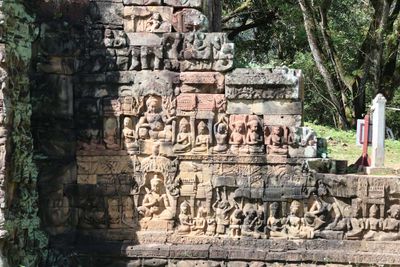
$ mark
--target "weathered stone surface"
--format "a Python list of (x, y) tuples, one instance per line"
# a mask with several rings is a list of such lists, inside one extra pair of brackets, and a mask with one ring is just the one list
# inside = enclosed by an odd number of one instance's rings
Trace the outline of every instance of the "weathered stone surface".
[(147, 33), (143, 32), (141, 33), (127, 33), (128, 38), (129, 40), (129, 44), (132, 46), (158, 46), (162, 45), (163, 38), (158, 35), (153, 33)]
[(89, 7), (89, 11), (90, 17), (93, 22), (98, 22), (106, 24), (117, 25), (123, 25), (123, 7), (122, 3), (100, 2), (91, 2)]
[(142, 6), (149, 5), (161, 5), (162, 3), (162, 1), (160, 0), (123, 0), (124, 5), (144, 5)]
[(192, 32), (196, 31), (205, 32), (207, 31), (209, 26), (207, 17), (199, 11), (195, 9), (185, 8), (184, 9), (175, 13), (174, 12), (172, 24), (174, 28), (177, 32)]
[(223, 93), (224, 89), (224, 81), (225, 79), (223, 74), (216, 72), (183, 72), (180, 74), (180, 78), (182, 85), (180, 89), (182, 93)]
[(124, 8), (124, 29), (126, 33), (133, 32), (145, 32), (160, 33), (171, 32), (171, 27), (173, 8), (169, 7), (153, 6), (141, 7), (129, 6)]
[(270, 100), (285, 99), (301, 100), (303, 95), (303, 88), (301, 76), (301, 72), (300, 71), (285, 69), (236, 69), (232, 72), (226, 74), (226, 95), (228, 99), (268, 99)]
[(264, 124), (272, 126), (276, 125), (292, 127), (300, 127), (302, 124), (302, 115), (275, 115), (267, 114), (269, 115), (264, 115)]
[(200, 8), (202, 5), (202, 0), (164, 0), (164, 4), (176, 7), (187, 7)]
[(246, 100), (238, 101), (240, 100), (233, 100), (228, 102), (227, 113), (232, 114), (253, 114), (262, 115), (267, 114), (276, 115), (280, 114), (285, 115), (302, 115), (302, 102), (294, 102), (272, 101), (262, 101), (258, 100), (254, 101)]

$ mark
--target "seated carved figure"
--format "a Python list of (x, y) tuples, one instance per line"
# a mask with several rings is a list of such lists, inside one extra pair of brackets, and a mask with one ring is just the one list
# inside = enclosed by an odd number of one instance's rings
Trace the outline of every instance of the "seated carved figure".
[(242, 235), (245, 236), (253, 236), (255, 232), (255, 226), (257, 219), (257, 211), (253, 209), (251, 209), (246, 212), (246, 216), (243, 222), (242, 231)]
[(364, 235), (364, 239), (367, 240), (374, 240), (377, 236), (378, 232), (383, 229), (383, 221), (380, 217), (379, 219), (378, 208), (375, 204), (370, 207), (369, 212), (369, 216), (370, 217), (365, 220), (365, 228), (368, 232)]
[(160, 103), (158, 99), (152, 96), (150, 96), (146, 102), (147, 109), (143, 116), (141, 116), (137, 125), (137, 130), (139, 139), (146, 139), (150, 138), (153, 139), (157, 139), (159, 134), (164, 128), (164, 124), (161, 107)]
[(192, 221), (192, 217), (190, 214), (190, 207), (189, 205), (186, 201), (181, 204), (180, 209), (179, 220), (180, 224), (178, 228), (178, 233), (181, 234), (189, 234), (193, 225)]
[(390, 208), (387, 213), (388, 213), (388, 217), (383, 221), (383, 232), (380, 232), (374, 239), (374, 240), (385, 241), (393, 241), (400, 240), (400, 205), (396, 204), (395, 204), (390, 207)]
[(105, 120), (104, 131), (104, 138), (103, 140), (105, 144), (107, 149), (114, 150), (118, 150), (119, 148), (119, 146), (117, 142), (117, 127), (115, 118), (107, 118), (106, 122)]
[(177, 136), (176, 144), (174, 145), (173, 150), (176, 153), (184, 153), (190, 151), (190, 150), (192, 146), (192, 134), (190, 131), (190, 125), (186, 118), (184, 118), (180, 121), (179, 128), (179, 132)]
[(216, 153), (222, 153), (226, 152), (228, 148), (227, 144), (228, 128), (226, 124), (222, 122), (221, 123), (217, 123), (214, 127), (215, 137), (217, 145), (213, 148), (213, 152)]
[(231, 144), (231, 152), (236, 154), (239, 153), (240, 147), (244, 145), (245, 143), (245, 139), (244, 128), (245, 130), (244, 122), (242, 121), (237, 121), (232, 124), (233, 128), (233, 133), (232, 131), (229, 141), (230, 146)]
[(273, 202), (270, 206), (270, 214), (267, 220), (267, 228), (268, 234), (270, 238), (285, 238), (286, 236), (282, 231), (283, 229), (282, 220), (278, 218), (278, 213), (279, 205), (277, 202)]
[(193, 235), (202, 235), (205, 233), (207, 225), (207, 218), (206, 220), (207, 215), (207, 211), (205, 208), (201, 207), (200, 207), (198, 211), (198, 215), (197, 216), (194, 220), (194, 222), (191, 230)]
[(124, 126), (123, 131), (124, 143), (125, 147), (129, 154), (133, 154), (133, 153), (138, 151), (139, 148), (137, 143), (136, 140), (136, 134), (132, 126), (132, 121), (129, 117), (125, 117), (124, 120), (123, 124)]
[(268, 150), (268, 154), (275, 155), (287, 155), (288, 151), (288, 148), (287, 144), (285, 144), (283, 136), (282, 127), (278, 126), (274, 126), (271, 133), (268, 137), (266, 141), (267, 146)]
[(149, 219), (156, 218), (168, 220), (172, 219), (172, 213), (170, 210), (170, 206), (167, 194), (162, 194), (161, 191), (162, 180), (155, 175), (153, 179), (150, 181), (151, 187), (150, 191), (147, 188), (147, 192), (143, 200), (142, 205), (138, 207), (138, 212), (146, 218)]
[(286, 234), (289, 239), (309, 239), (314, 237), (314, 234), (312, 228), (306, 226), (303, 218), (300, 217), (300, 210), (301, 206), (300, 202), (299, 202), (295, 200), (291, 203), (290, 209), (290, 213), (288, 217), (287, 216), (286, 221), (284, 225), (285, 232)]
[(262, 136), (259, 132), (259, 122), (255, 119), (251, 119), (247, 124), (248, 129), (246, 139), (246, 143), (248, 146), (248, 151), (250, 154), (257, 153), (262, 153), (263, 151), (262, 140)]
[(364, 221), (361, 217), (361, 209), (357, 206), (351, 208), (351, 214), (350, 218), (345, 218), (346, 222), (346, 229), (347, 231), (345, 235), (345, 238), (351, 240), (359, 240), (362, 238), (364, 231), (365, 226), (364, 225)]
[(193, 148), (193, 152), (196, 153), (201, 153), (208, 152), (209, 145), (210, 143), (210, 139), (207, 125), (202, 121), (200, 121), (198, 125), (198, 134), (195, 141), (195, 147)]

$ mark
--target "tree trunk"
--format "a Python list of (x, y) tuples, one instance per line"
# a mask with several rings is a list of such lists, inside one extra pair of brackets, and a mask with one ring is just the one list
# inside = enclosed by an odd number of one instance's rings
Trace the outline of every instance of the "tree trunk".
[(323, 52), (319, 44), (316, 31), (316, 26), (314, 21), (313, 12), (311, 9), (310, 3), (306, 0), (298, 0), (301, 9), (303, 14), (304, 24), (310, 48), (317, 67), (320, 73), (324, 80), (327, 90), (329, 97), (335, 108), (338, 114), (339, 121), (342, 128), (347, 129), (349, 128), (349, 124), (347, 120), (343, 100), (338, 96), (341, 96), (341, 90), (335, 84), (335, 78), (331, 74), (328, 67), (325, 62), (326, 61), (323, 55)]

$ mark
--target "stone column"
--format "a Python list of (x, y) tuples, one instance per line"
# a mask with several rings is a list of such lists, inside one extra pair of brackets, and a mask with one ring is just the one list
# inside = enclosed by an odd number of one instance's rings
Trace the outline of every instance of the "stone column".
[(384, 168), (385, 153), (385, 149), (384, 145), (385, 141), (385, 113), (386, 99), (382, 94), (378, 94), (373, 101), (373, 132), (372, 139), (371, 168)]

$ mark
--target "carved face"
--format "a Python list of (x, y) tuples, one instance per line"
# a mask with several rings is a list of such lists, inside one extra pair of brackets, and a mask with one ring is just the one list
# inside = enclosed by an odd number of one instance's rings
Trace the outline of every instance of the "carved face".
[(374, 205), (376, 204), (372, 205), (369, 211), (369, 214), (371, 218), (376, 218), (377, 216), (378, 209), (376, 205)]
[(224, 124), (220, 124), (219, 123), (218, 128), (217, 130), (219, 134), (225, 134), (226, 130), (226, 125)]
[(181, 213), (183, 214), (187, 214), (189, 210), (188, 205), (187, 204), (183, 204), (181, 207)]
[(151, 113), (156, 113), (157, 111), (157, 103), (155, 101), (151, 101), (148, 106), (148, 112)]
[(131, 128), (132, 124), (132, 122), (130, 118), (129, 117), (125, 117), (124, 120), (124, 127)]
[(157, 193), (160, 192), (161, 186), (161, 181), (158, 179), (153, 178), (151, 181), (151, 189), (152, 191)]
[(272, 132), (275, 136), (276, 135), (280, 136), (281, 132), (281, 128), (279, 127), (274, 127), (272, 128)]
[(300, 203), (296, 201), (293, 201), (290, 207), (290, 214), (293, 215), (298, 216), (300, 209)]

